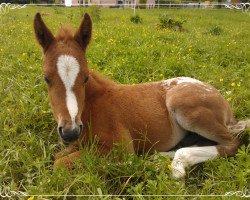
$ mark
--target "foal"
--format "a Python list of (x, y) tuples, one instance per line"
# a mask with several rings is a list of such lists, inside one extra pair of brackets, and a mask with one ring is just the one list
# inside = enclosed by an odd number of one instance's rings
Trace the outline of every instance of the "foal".
[[(198, 163), (220, 156), (231, 156), (235, 155), (239, 146), (239, 141), (231, 134), (239, 132), (250, 126), (250, 120), (236, 123), (229, 105), (218, 91), (211, 86), (195, 79), (183, 77), (174, 78), (163, 81), (133, 85), (123, 85), (104, 78), (97, 73), (88, 69), (86, 57), (86, 49), (91, 39), (92, 23), (89, 15), (85, 14), (78, 30), (73, 34), (69, 28), (62, 28), (55, 37), (42, 20), (41, 15), (37, 13), (34, 20), (34, 26), (36, 37), (44, 52), (43, 73), (48, 86), (48, 91), (53, 112), (58, 124), (58, 133), (64, 143), (72, 143), (79, 139), (90, 140), (88, 125), (91, 124), (91, 137), (98, 137), (98, 147), (101, 154), (106, 154), (111, 150), (115, 143), (119, 143), (127, 147), (129, 152), (134, 153), (152, 152), (156, 151), (169, 155), (168, 151), (177, 145), (184, 137), (192, 132), (212, 141), (216, 145), (183, 148), (171, 153), (173, 157), (172, 167), (174, 178), (184, 177), (186, 168)], [(55, 161), (55, 166), (61, 164), (70, 167), (75, 159), (80, 158), (80, 151), (71, 152)]]

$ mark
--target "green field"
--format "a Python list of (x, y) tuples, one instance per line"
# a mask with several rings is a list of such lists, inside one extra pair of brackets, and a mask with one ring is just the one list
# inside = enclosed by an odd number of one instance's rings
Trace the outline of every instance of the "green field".
[[(133, 9), (101, 9), (99, 14), (95, 8), (28, 7), (20, 10), (12, 10), (8, 13), (0, 15), (0, 190), (0, 195), (8, 191), (21, 191), (31, 195), (38, 195), (51, 199), (63, 199), (62, 196), (47, 197), (44, 195), (105, 195), (109, 194), (118, 195), (137, 195), (129, 199), (153, 199), (142, 195), (223, 195), (227, 192), (234, 191), (242, 191), (250, 195), (250, 160), (249, 129), (242, 133), (241, 137), (244, 144), (235, 157), (218, 159), (194, 166), (188, 172), (186, 179), (178, 181), (172, 179), (169, 167), (171, 159), (158, 156), (158, 154), (145, 156), (126, 155), (123, 162), (106, 157), (98, 156), (94, 145), (89, 149), (82, 147), (82, 160), (77, 162), (74, 171), (61, 170), (52, 171), (54, 153), (65, 147), (58, 143), (57, 125), (54, 119), (48, 102), (46, 86), (43, 79), (42, 70), (42, 52), (35, 40), (32, 23), (35, 12), (41, 12), (45, 21), (54, 32), (63, 24), (71, 24), (74, 28), (78, 28), (82, 15), (86, 12), (90, 12), (93, 17), (93, 39), (87, 55), (90, 68), (100, 71), (108, 77), (121, 83), (133, 84), (161, 80), (178, 76), (190, 76), (212, 84), (221, 92), (230, 103), (237, 119), (250, 118), (250, 16), (239, 11), (230, 10), (178, 9), (174, 10), (162, 9), (147, 10), (143, 9), (135, 11), (144, 21), (140, 24), (134, 24), (129, 20), (133, 13)], [(159, 17), (162, 13), (184, 20), (184, 28), (182, 32), (159, 28)], [(111, 199), (111, 197), (96, 197), (90, 199)], [(65, 199), (82, 199), (82, 197), (65, 197)], [(25, 199), (29, 198), (20, 196), (15, 198)], [(193, 197), (193, 199), (200, 199), (205, 197)], [(154, 199), (165, 199), (159, 196)], [(127, 198), (121, 196), (117, 199)]]

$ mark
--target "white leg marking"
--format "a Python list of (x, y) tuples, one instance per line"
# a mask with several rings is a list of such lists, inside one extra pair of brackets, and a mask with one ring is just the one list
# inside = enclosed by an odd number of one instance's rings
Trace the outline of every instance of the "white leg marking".
[(176, 151), (172, 164), (172, 170), (173, 168), (172, 174), (173, 172), (173, 177), (177, 179), (182, 178), (185, 176), (185, 168), (186, 168), (198, 163), (204, 162), (207, 160), (213, 159), (217, 157), (218, 155), (218, 151), (216, 147), (214, 146), (208, 146), (204, 147), (192, 147), (182, 148)]
[(66, 102), (67, 108), (71, 118), (73, 126), (71, 127), (73, 128), (75, 124), (75, 119), (78, 112), (78, 106), (76, 96), (72, 89), (75, 83), (76, 78), (80, 70), (80, 67), (78, 61), (73, 56), (67, 55), (61, 55), (58, 59), (57, 64), (57, 68), (59, 75), (61, 79), (64, 84), (66, 91)]

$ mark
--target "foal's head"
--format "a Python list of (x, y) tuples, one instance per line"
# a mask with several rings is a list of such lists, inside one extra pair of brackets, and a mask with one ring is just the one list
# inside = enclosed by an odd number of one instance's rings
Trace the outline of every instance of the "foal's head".
[(81, 115), (84, 109), (85, 91), (85, 83), (87, 82), (89, 73), (85, 53), (91, 38), (92, 24), (89, 14), (85, 14), (80, 26), (74, 35), (69, 28), (62, 28), (56, 36), (54, 36), (44, 23), (39, 13), (37, 13), (34, 20), (34, 26), (36, 38), (43, 49), (44, 55), (43, 71), (45, 80), (48, 86), (48, 91), (53, 112), (58, 124), (58, 131), (64, 143), (68, 143), (77, 140), (81, 135), (83, 127), (81, 120)]

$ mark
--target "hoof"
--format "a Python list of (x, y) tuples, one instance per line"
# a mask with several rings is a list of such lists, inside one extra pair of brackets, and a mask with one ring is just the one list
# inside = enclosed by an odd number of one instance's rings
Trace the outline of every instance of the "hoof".
[(172, 174), (174, 179), (180, 179), (184, 178), (186, 174), (184, 164), (180, 161), (173, 161), (172, 164)]

